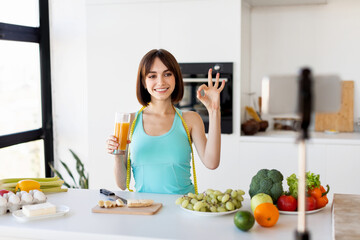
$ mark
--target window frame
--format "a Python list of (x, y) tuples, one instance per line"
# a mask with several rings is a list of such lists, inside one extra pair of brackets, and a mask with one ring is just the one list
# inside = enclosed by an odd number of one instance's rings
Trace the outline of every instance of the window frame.
[(44, 145), (45, 173), (46, 177), (54, 176), (49, 164), (54, 165), (53, 129), (52, 101), (51, 86), (50, 48), (49, 25), (49, 4), (48, 0), (39, 0), (39, 27), (31, 27), (0, 22), (0, 40), (18, 41), (25, 42), (33, 42), (39, 44), (40, 64), (41, 97), (42, 117), (42, 128), (5, 135), (0, 135), (0, 148), (7, 147), (22, 143), (39, 140), (43, 139)]

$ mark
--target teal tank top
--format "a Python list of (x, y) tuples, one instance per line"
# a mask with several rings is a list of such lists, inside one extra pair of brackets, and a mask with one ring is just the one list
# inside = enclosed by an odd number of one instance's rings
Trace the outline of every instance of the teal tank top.
[[(135, 189), (139, 192), (174, 194), (186, 194), (190, 192), (194, 193), (194, 186), (190, 178), (191, 163), (191, 150), (186, 132), (180, 118), (176, 112), (171, 129), (165, 134), (158, 136), (150, 136), (145, 133), (143, 125), (143, 113), (141, 112), (138, 117), (136, 122), (130, 146), (130, 154), (132, 171), (135, 181)], [(181, 115), (181, 111), (177, 109)]]

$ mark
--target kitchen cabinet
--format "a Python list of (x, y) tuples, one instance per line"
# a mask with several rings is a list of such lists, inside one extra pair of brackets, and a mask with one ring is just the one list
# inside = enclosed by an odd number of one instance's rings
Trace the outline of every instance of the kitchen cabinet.
[[(360, 194), (360, 188), (354, 186), (352, 183), (360, 181), (360, 176), (355, 169), (360, 169), (360, 163), (359, 159), (360, 151), (360, 133), (341, 133), (333, 135), (324, 134), (324, 133), (313, 132), (310, 139), (307, 143), (307, 170), (319, 174), (322, 184), (329, 184), (331, 193)], [(270, 131), (253, 136), (246, 136), (240, 137), (240, 142), (242, 159), (247, 162), (257, 162), (257, 168), (253, 166), (249, 169), (255, 175), (256, 169), (267, 168), (275, 168), (281, 171), (285, 177), (298, 172), (298, 147), (296, 140), (298, 133), (290, 131)], [(287, 186), (286, 181), (283, 181), (283, 187)]]
[[(297, 225), (297, 217), (293, 215), (281, 215), (276, 225), (271, 228), (264, 228), (255, 223), (250, 232), (243, 232), (236, 228), (233, 222), (234, 214), (214, 217), (199, 216), (186, 212), (175, 205), (175, 201), (180, 195), (153, 194), (122, 192), (115, 192), (125, 198), (133, 198), (152, 199), (156, 202), (160, 202), (164, 205), (156, 215), (125, 215), (92, 213), (91, 210), (103, 196), (99, 195), (99, 190), (88, 190), (70, 189), (65, 193), (48, 194), (48, 201), (57, 205), (65, 205), (70, 207), (70, 212), (62, 217), (23, 223), (17, 222), (15, 218), (8, 214), (0, 216), (0, 239), (84, 239), (88, 240), (97, 239), (209, 239), (256, 239), (260, 240), (265, 239), (293, 239), (295, 229)], [(315, 214), (308, 215), (307, 220), (312, 239), (323, 240), (331, 239), (331, 208), (329, 204), (325, 209)], [(242, 210), (250, 210), (250, 199), (245, 199)]]

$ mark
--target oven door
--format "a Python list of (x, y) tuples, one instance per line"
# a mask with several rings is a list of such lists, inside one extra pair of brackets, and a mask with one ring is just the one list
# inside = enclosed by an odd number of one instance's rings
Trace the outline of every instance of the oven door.
[[(204, 105), (197, 99), (196, 94), (199, 87), (203, 84), (207, 84), (209, 79), (205, 78), (184, 78), (184, 95), (182, 101), (176, 106), (184, 111), (196, 111), (201, 117), (204, 123), (206, 133), (208, 132), (209, 124), (209, 119), (208, 112)], [(223, 90), (220, 95), (221, 121), (221, 133), (232, 133), (233, 130), (232, 125), (232, 87), (230, 83), (231, 79), (232, 78), (222, 77), (219, 80), (220, 84), (225, 79), (225, 86)], [(215, 81), (213, 77), (213, 82)]]

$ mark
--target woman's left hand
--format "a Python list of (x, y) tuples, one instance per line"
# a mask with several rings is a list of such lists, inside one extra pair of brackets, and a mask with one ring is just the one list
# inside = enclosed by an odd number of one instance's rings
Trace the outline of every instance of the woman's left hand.
[[(212, 76), (212, 70), (210, 67), (208, 74), (208, 86), (205, 85), (207, 84), (202, 84), (199, 88), (197, 92), (197, 98), (204, 104), (208, 111), (213, 110), (219, 110), (220, 108), (220, 94), (223, 89), (225, 85), (225, 80), (223, 80), (220, 87), (219, 86), (219, 78), (220, 74), (218, 72), (216, 75), (216, 80), (214, 84), (213, 85)], [(200, 95), (202, 90), (204, 91), (204, 95)]]

